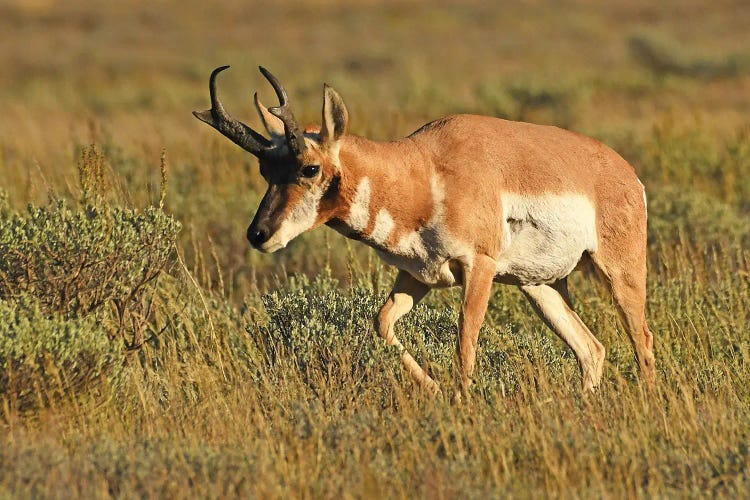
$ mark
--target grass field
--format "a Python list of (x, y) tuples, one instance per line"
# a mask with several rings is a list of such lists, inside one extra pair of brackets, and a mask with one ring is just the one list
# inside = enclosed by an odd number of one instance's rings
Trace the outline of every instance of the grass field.
[[(108, 1), (7, 0), (0, 3), (0, 272), (0, 498), (53, 497), (500, 497), (748, 497), (750, 491), (750, 13), (745, 1), (536, 1), (504, 5), (470, 0), (449, 2), (307, 0), (299, 2)], [(232, 64), (222, 79), (223, 100), (233, 114), (258, 127), (250, 102), (254, 90), (270, 103), (274, 96), (255, 66), (262, 64), (277, 74), (288, 89), (301, 122), (319, 122), (323, 81), (333, 85), (347, 101), (353, 133), (379, 139), (397, 138), (446, 113), (471, 112), (562, 126), (604, 140), (634, 165), (649, 192), (649, 324), (655, 335), (657, 386), (652, 393), (639, 384), (634, 357), (605, 288), (587, 271), (573, 275), (570, 288), (579, 313), (608, 350), (603, 384), (595, 395), (582, 395), (575, 357), (541, 324), (516, 288), (496, 286), (480, 339), (478, 373), (470, 405), (429, 399), (410, 382), (395, 353), (376, 337), (371, 321), (395, 277), (369, 250), (324, 228), (303, 236), (275, 255), (252, 252), (243, 236), (265, 187), (254, 159), (193, 118), (189, 111), (208, 107), (207, 76), (215, 66)], [(399, 324), (405, 344), (450, 393), (460, 291), (435, 292)]]

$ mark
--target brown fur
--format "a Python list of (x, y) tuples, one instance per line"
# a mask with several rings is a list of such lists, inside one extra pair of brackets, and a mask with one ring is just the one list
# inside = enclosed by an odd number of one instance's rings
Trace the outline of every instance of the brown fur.
[[(445, 182), (445, 223), (451, 234), (457, 235), (471, 247), (474, 255), (460, 266), (462, 272), (455, 273), (465, 289), (457, 351), (463, 388), (468, 387), (473, 372), (477, 337), (484, 314), (494, 273), (493, 263), (503, 248), (498, 216), (502, 211), (500, 195), (504, 192), (523, 194), (577, 193), (586, 196), (595, 206), (599, 249), (592, 258), (612, 287), (615, 298), (647, 380), (653, 380), (652, 336), (645, 322), (645, 234), (646, 214), (642, 188), (631, 166), (607, 146), (587, 137), (557, 128), (460, 114), (434, 122), (401, 141), (380, 143), (353, 136), (341, 137), (337, 158), (330, 158), (326, 147), (313, 148), (305, 162), (321, 163), (328, 176), (339, 178), (338, 190), (333, 197), (321, 203), (317, 225), (328, 223), (334, 228), (344, 226), (359, 183), (364, 176), (370, 180), (370, 215), (364, 233), (372, 233), (377, 210), (385, 207), (393, 219), (394, 227), (385, 245), (393, 245), (407, 233), (423, 227), (435, 209), (429, 179), (436, 174)], [(387, 339), (395, 339), (393, 323), (411, 307), (391, 316), (392, 302), (405, 281), (423, 291), (402, 271), (391, 297), (379, 316), (379, 332)], [(560, 299), (586, 342), (603, 358), (604, 350), (570, 307), (566, 292)], [(601, 366), (589, 367), (581, 357), (584, 384), (595, 385), (601, 372)], [(431, 386), (434, 382), (408, 357), (404, 362), (416, 379)], [(529, 296), (544, 318), (544, 307), (529, 290)], [(565, 340), (574, 347), (576, 341), (550, 325)]]
[[(261, 166), (276, 204), (265, 199), (255, 217), (270, 219), (287, 217), (311, 188), (325, 191), (317, 203), (315, 220), (304, 227), (311, 229), (325, 223), (348, 236), (362, 240), (379, 250), (384, 257), (399, 255), (398, 243), (419, 236), (428, 260), (433, 258), (431, 245), (442, 245), (446, 267), (422, 270), (432, 281), (423, 282), (402, 268), (390, 296), (378, 315), (376, 328), (389, 344), (399, 345), (393, 324), (426, 294), (431, 286), (464, 285), (457, 353), (463, 391), (470, 385), (475, 363), (477, 339), (503, 248), (503, 193), (523, 196), (574, 195), (588, 199), (595, 213), (596, 250), (590, 257), (609, 283), (647, 381), (654, 381), (653, 338), (645, 322), (646, 234), (646, 210), (643, 189), (632, 167), (610, 148), (590, 138), (558, 128), (471, 115), (450, 116), (428, 124), (405, 139), (384, 143), (346, 134), (349, 116), (339, 95), (329, 87), (324, 88), (323, 126), (306, 128), (307, 148), (299, 159), (280, 153), (278, 161), (265, 160)], [(563, 277), (553, 286), (519, 283), (539, 314), (556, 333), (574, 349), (581, 365), (584, 388), (591, 389), (600, 381), (604, 350), (572, 309)], [(403, 363), (415, 379), (433, 393), (438, 386), (407, 352), (402, 352)], [(258, 105), (263, 119), (275, 141), (281, 137), (281, 125)], [(308, 180), (299, 174), (306, 165), (320, 165), (320, 175)], [(411, 256), (393, 257), (421, 267), (418, 247)], [(354, 210), (362, 212), (363, 227), (351, 227)], [(360, 189), (365, 199), (354, 206)], [(382, 208), (381, 229), (375, 221)]]
[[(449, 228), (456, 234), (484, 235), (477, 243), (477, 249), (491, 255), (498, 251), (497, 219), (494, 215), (500, 213), (499, 194), (506, 191), (519, 194), (580, 193), (592, 200), (597, 211), (599, 236), (604, 241), (621, 239), (616, 233), (630, 233), (634, 225), (645, 234), (645, 210), (641, 186), (631, 166), (611, 149), (595, 140), (558, 128), (470, 115), (446, 117), (442, 126), (424, 129), (400, 141), (380, 143), (354, 136), (344, 136), (338, 158), (342, 166), (340, 191), (333, 217), (344, 218), (361, 177), (371, 178), (373, 206), (387, 206), (399, 229), (422, 226), (432, 210), (429, 177), (437, 172), (446, 180), (446, 212)], [(324, 155), (316, 155), (307, 161), (325, 163), (330, 162)]]

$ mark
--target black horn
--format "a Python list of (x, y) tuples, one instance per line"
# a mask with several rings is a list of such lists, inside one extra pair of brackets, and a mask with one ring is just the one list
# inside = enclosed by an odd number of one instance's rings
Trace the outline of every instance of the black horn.
[(263, 67), (259, 66), (260, 71), (270, 83), (276, 92), (280, 105), (276, 107), (269, 108), (269, 111), (280, 119), (284, 124), (287, 143), (292, 153), (296, 156), (303, 152), (306, 147), (303, 132), (299, 126), (293, 113), (290, 108), (287, 93), (276, 77)]
[(272, 147), (272, 143), (266, 138), (247, 125), (231, 117), (225, 110), (217, 95), (216, 88), (216, 76), (222, 71), (230, 67), (228, 66), (222, 66), (217, 68), (210, 74), (209, 87), (211, 103), (211, 109), (199, 112), (195, 110), (193, 113), (198, 119), (210, 125), (232, 141), (247, 151), (258, 157), (261, 156)]

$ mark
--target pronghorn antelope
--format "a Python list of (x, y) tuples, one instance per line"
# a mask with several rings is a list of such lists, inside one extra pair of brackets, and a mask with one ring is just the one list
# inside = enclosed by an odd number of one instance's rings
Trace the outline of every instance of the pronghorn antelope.
[(493, 282), (518, 285), (542, 319), (575, 353), (580, 365), (584, 390), (592, 390), (600, 383), (606, 350), (573, 310), (567, 288), (567, 277), (583, 259), (589, 259), (609, 284), (645, 379), (651, 383), (655, 376), (651, 334), (645, 319), (646, 283), (646, 201), (644, 188), (630, 165), (614, 151), (596, 140), (559, 128), (471, 115), (448, 116), (427, 124), (401, 141), (379, 142), (348, 134), (348, 111), (336, 90), (324, 85), (321, 127), (302, 131), (290, 108), (286, 91), (272, 74), (260, 67), (281, 101), (279, 107), (265, 108), (255, 95), (255, 104), (270, 140), (229, 115), (216, 94), (216, 76), (228, 66), (214, 69), (209, 82), (212, 109), (193, 114), (259, 159), (261, 173), (269, 185), (246, 235), (253, 247), (266, 253), (282, 249), (297, 235), (325, 224), (348, 237), (372, 246), (383, 259), (399, 269), (392, 291), (376, 318), (376, 329), (389, 345), (399, 346), (404, 365), (417, 382), (434, 394), (440, 388), (398, 341), (393, 325), (434, 287), (463, 286), (457, 355), (463, 393), (470, 385), (474, 369), (478, 335), (485, 314)]

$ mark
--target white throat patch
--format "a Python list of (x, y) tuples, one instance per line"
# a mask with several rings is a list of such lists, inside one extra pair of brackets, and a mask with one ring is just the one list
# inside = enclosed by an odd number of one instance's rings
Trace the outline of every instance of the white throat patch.
[(347, 222), (350, 227), (355, 231), (362, 232), (367, 227), (369, 220), (369, 208), (371, 193), (370, 181), (367, 177), (363, 177), (359, 183), (351, 204), (350, 211)]
[(372, 232), (371, 237), (377, 244), (383, 245), (393, 229), (395, 224), (393, 218), (385, 208), (381, 208), (377, 214), (375, 220), (375, 224)]

